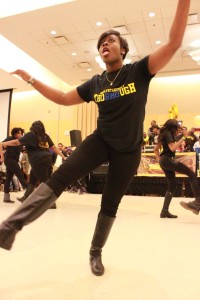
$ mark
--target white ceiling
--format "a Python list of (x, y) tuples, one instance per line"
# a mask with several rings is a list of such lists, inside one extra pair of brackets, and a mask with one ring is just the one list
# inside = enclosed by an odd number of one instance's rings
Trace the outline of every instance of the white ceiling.
[[(142, 0), (138, 1), (134, 0), (103, 0), (99, 1), (93, 0), (78, 0), (73, 2), (57, 5), (3, 18), (0, 18), (0, 33), (46, 68), (65, 82), (71, 85), (77, 85), (88, 79), (94, 74), (102, 72), (95, 60), (95, 56), (98, 55), (96, 47), (98, 36), (104, 31), (113, 27), (124, 26), (127, 30), (125, 36), (129, 43), (130, 48), (129, 57), (134, 61), (139, 59), (152, 52), (157, 47), (155, 41), (160, 40), (164, 43), (168, 35), (169, 30), (175, 11), (177, 1), (171, 0)], [(200, 0), (192, 0), (191, 5), (190, 14), (197, 14), (197, 24), (188, 26), (183, 45), (169, 64), (160, 74), (165, 75), (184, 74), (199, 73), (199, 66), (187, 55), (186, 50), (191, 40), (196, 38), (200, 38)], [(6, 72), (0, 69), (0, 89), (13, 88), (17, 88), (17, 91), (22, 91), (30, 88), (20, 80), (10, 75)], [(59, 45), (49, 32), (53, 29), (56, 30), (58, 35), (66, 38), (61, 40), (64, 44)], [(87, 63), (93, 71), (88, 72), (86, 68), (81, 67), (81, 63)], [(150, 11), (154, 11), (156, 15), (153, 19), (148, 16)], [(100, 27), (95, 26), (97, 21), (101, 21), (104, 25)], [(0, 56), (0, 60), (9, 60), (9, 54), (5, 57)], [(76, 52), (77, 56), (72, 56), (72, 52)], [(28, 64), (26, 70), (31, 73)]]

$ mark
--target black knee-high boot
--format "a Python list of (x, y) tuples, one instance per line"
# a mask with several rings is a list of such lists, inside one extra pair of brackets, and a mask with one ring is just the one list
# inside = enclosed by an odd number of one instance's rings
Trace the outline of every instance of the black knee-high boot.
[(22, 197), (17, 197), (17, 200), (21, 202), (24, 202), (25, 198), (26, 200), (30, 194), (34, 191), (35, 185), (31, 184), (28, 184), (28, 185), (27, 189)]
[(104, 267), (102, 263), (101, 256), (102, 249), (106, 242), (111, 229), (115, 219), (114, 217), (110, 217), (105, 215), (101, 213), (99, 213), (94, 233), (91, 245), (90, 252), (90, 260), (91, 270), (94, 275), (100, 276), (104, 274)]
[(169, 206), (171, 202), (173, 195), (171, 192), (166, 192), (163, 206), (162, 210), (160, 214), (160, 218), (177, 218), (177, 215), (174, 215), (169, 212)]
[(10, 250), (14, 241), (16, 233), (20, 230), (26, 225), (32, 222), (40, 216), (56, 201), (57, 197), (54, 193), (52, 189), (45, 183), (41, 183), (37, 189), (27, 198), (25, 202), (20, 205), (17, 210), (0, 225), (0, 247), (1, 247), (7, 250)]

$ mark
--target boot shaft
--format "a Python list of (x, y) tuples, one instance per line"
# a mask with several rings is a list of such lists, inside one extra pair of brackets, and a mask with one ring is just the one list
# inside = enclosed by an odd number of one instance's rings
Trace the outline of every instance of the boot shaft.
[(101, 213), (99, 213), (95, 229), (93, 237), (92, 242), (91, 241), (92, 248), (96, 248), (101, 249), (105, 244), (109, 235), (111, 229), (116, 218), (107, 216)]
[(166, 192), (163, 205), (163, 210), (168, 210), (169, 208), (169, 206), (171, 202), (173, 195), (171, 192)]
[(29, 184), (24, 194), (24, 197), (25, 199), (34, 191), (35, 185), (31, 184)]
[(94, 275), (99, 276), (103, 275), (105, 270), (103, 265), (102, 263), (101, 256), (102, 248), (105, 244), (115, 219), (115, 218), (107, 216), (101, 213), (99, 213), (94, 233), (91, 245), (90, 252), (90, 262), (91, 270)]
[(50, 208), (52, 204), (56, 201), (57, 197), (52, 190), (47, 184), (43, 183), (39, 185), (39, 186), (18, 208), (5, 222), (9, 224), (10, 226), (15, 228), (19, 230), (22, 229), (23, 226), (28, 224), (32, 222), (40, 216), (48, 209)]

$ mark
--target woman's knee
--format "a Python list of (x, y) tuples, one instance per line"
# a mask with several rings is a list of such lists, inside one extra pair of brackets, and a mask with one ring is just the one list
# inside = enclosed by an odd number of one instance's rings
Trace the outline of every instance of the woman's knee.
[(102, 201), (101, 206), (101, 212), (106, 215), (112, 217), (116, 217), (116, 216), (120, 202), (121, 201), (111, 201), (113, 202), (107, 201)]
[(175, 191), (177, 186), (176, 183), (171, 183), (168, 188), (168, 192), (171, 192), (169, 193), (174, 194)]

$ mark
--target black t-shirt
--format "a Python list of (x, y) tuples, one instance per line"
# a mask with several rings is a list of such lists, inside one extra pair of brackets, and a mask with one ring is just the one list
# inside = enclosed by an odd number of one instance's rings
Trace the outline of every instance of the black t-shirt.
[[(111, 147), (120, 152), (132, 151), (141, 146), (143, 139), (143, 123), (145, 115), (145, 108), (150, 81), (154, 75), (149, 74), (148, 65), (148, 57), (145, 58), (133, 64), (124, 65), (116, 80), (114, 82), (112, 87), (106, 78), (106, 70), (100, 75), (95, 75), (92, 79), (77, 87), (77, 91), (82, 99), (87, 102), (94, 101), (98, 106), (99, 115), (97, 121), (97, 129), (95, 132), (101, 135), (102, 137)], [(107, 74), (111, 80), (115, 77), (118, 71)]]
[[(4, 154), (5, 160), (9, 159), (13, 159), (17, 161), (19, 161), (20, 151), (21, 153), (22, 147), (21, 145), (17, 146), (7, 146), (6, 149), (5, 156)], [(3, 142), (14, 140), (16, 139), (12, 136), (10, 136), (3, 140)]]
[(163, 149), (161, 155), (161, 156), (163, 155), (171, 157), (174, 157), (175, 156), (175, 152), (172, 152), (169, 147), (168, 145), (171, 143), (174, 143), (175, 142), (175, 138), (170, 131), (168, 131), (164, 134), (163, 138), (163, 142), (162, 143)]
[(52, 156), (51, 151), (50, 153), (49, 148), (53, 146), (54, 144), (48, 134), (45, 134), (46, 142), (44, 146), (42, 145), (39, 146), (38, 142), (35, 136), (32, 132), (29, 132), (27, 133), (19, 139), (20, 143), (26, 147), (27, 152), (30, 163), (31, 164), (38, 160), (43, 158), (45, 156)]

